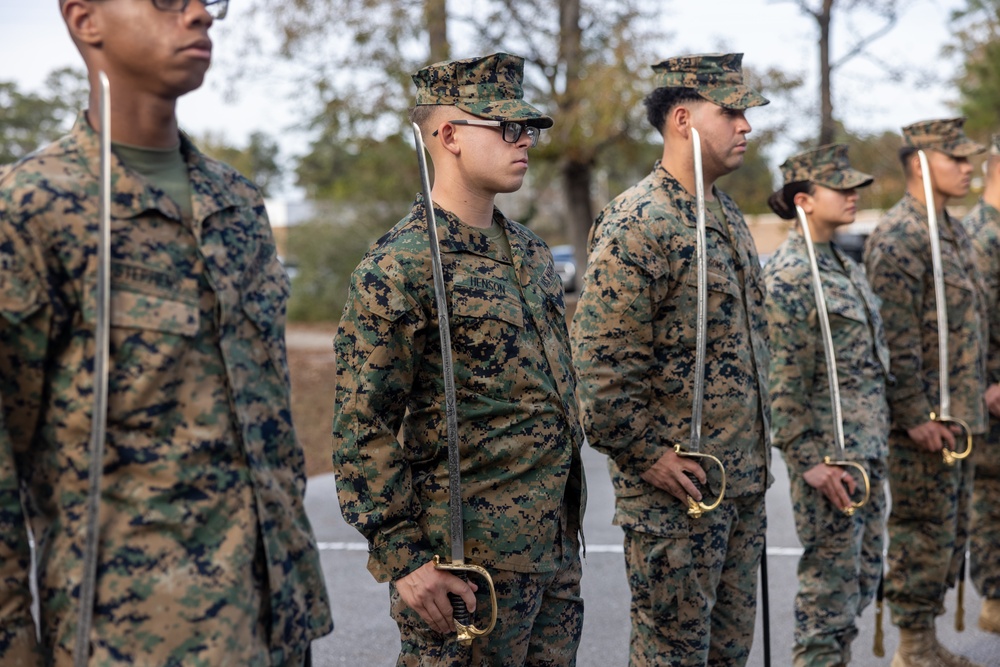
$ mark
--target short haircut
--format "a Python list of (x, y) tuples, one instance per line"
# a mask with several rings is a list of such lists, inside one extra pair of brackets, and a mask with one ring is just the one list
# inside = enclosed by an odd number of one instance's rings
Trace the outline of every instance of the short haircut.
[(815, 185), (812, 181), (806, 180), (794, 181), (784, 185), (782, 189), (772, 194), (768, 199), (768, 205), (781, 219), (790, 220), (797, 218), (797, 213), (794, 201), (795, 196), (800, 193), (811, 195), (815, 193)]
[(647, 120), (662, 136), (667, 115), (674, 107), (685, 102), (704, 99), (693, 89), (689, 88), (658, 87), (648, 94), (644, 100)]
[(422, 132), (426, 134), (437, 110), (441, 109), (443, 105), (418, 105), (411, 108), (408, 115), (410, 122), (418, 125)]

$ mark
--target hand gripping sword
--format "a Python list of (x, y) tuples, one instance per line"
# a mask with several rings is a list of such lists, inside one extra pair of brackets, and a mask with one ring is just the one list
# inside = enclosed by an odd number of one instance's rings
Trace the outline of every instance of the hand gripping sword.
[(89, 480), (86, 513), (87, 520), (84, 553), (84, 569), (81, 584), (80, 601), (74, 651), (74, 667), (86, 667), (90, 657), (90, 633), (93, 619), (99, 546), (99, 510), (107, 416), (110, 319), (110, 234), (111, 161), (110, 100), (109, 82), (105, 72), (99, 72), (100, 161), (99, 196), (99, 230), (97, 256), (96, 320), (95, 335), (95, 356), (93, 377), (94, 395), (91, 425)]
[(852, 501), (840, 510), (850, 517), (870, 499), (870, 481), (866, 470), (860, 463), (846, 460), (842, 407), (839, 389), (839, 383), (834, 345), (827, 306), (814, 245), (805, 212), (800, 206), (796, 205), (796, 210), (806, 244), (817, 311), (823, 342), (827, 371), (827, 377), (832, 409), (836, 460), (829, 455), (824, 457), (824, 463), (829, 466), (854, 467), (860, 472), (864, 485), (864, 497), (858, 502)]
[(704, 400), (704, 379), (706, 362), (707, 293), (706, 214), (700, 136), (697, 129), (691, 128), (692, 138), (696, 192), (696, 209), (697, 215), (696, 234), (697, 286), (698, 298), (696, 316), (696, 357), (690, 442), (686, 451), (680, 443), (674, 446), (675, 452), (682, 457), (707, 459), (715, 463), (721, 471), (721, 487), (717, 498), (711, 505), (688, 497), (688, 515), (695, 518), (718, 507), (724, 498), (726, 485), (726, 472), (723, 464), (718, 458), (700, 452), (702, 420), (702, 412)]
[(481, 630), (472, 625), (471, 616), (462, 598), (455, 594), (448, 594), (452, 607), (458, 642), (466, 646), (470, 645), (474, 638), (488, 635), (494, 627), (497, 616), (497, 603), (493, 580), (487, 570), (479, 566), (464, 562), (464, 534), (456, 398), (446, 292), (429, 177), (422, 134), (418, 125), (412, 122), (424, 199), (424, 205), (428, 230), (434, 288), (440, 340), (446, 410), (446, 435), (448, 447), (450, 534), (451, 540), (451, 563), (443, 563), (438, 555), (434, 556), (435, 569), (455, 571), (464, 579), (467, 572), (473, 572), (481, 576), (488, 584), (492, 610), (489, 626)]
[(966, 436), (967, 446), (963, 452), (956, 452), (945, 446), (942, 450), (944, 462), (949, 466), (954, 465), (955, 461), (967, 458), (972, 451), (973, 439), (970, 428), (966, 422), (951, 415), (950, 406), (948, 339), (949, 332), (938, 224), (929, 167), (925, 152), (921, 149), (918, 153), (921, 166), (928, 219), (937, 319), (939, 359), (939, 386), (940, 400), (938, 413), (930, 412), (929, 420), (944, 423), (952, 423), (962, 427)]

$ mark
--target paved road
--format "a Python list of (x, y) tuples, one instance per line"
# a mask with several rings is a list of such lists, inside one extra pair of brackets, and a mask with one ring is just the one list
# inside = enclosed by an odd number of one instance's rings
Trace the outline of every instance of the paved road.
[[(394, 665), (399, 645), (397, 628), (388, 615), (388, 586), (377, 584), (366, 570), (367, 549), (359, 534), (341, 520), (332, 475), (310, 479), (306, 503), (323, 550), (322, 560), (332, 600), (337, 630), (314, 645), (316, 667), (340, 666), (369, 667)], [(585, 447), (584, 455), (589, 487), (589, 502), (584, 525), (588, 549), (584, 564), (583, 593), (586, 604), (584, 632), (578, 662), (579, 667), (614, 667), (627, 665), (629, 593), (624, 573), (621, 530), (611, 524), (613, 495), (603, 456)], [(777, 455), (772, 468), (777, 481), (768, 493), (768, 539), (771, 609), (772, 666), (789, 666), (792, 639), (792, 605), (796, 587), (795, 569), (800, 548), (793, 526), (786, 469)], [(937, 621), (943, 642), (988, 666), (1000, 667), (1000, 637), (979, 631), (976, 624), (980, 603), (970, 585), (966, 590), (966, 632), (957, 635), (953, 630), (955, 598), (953, 591), (947, 599), (948, 613)], [(886, 659), (871, 656), (875, 619), (871, 607), (859, 621), (861, 634), (854, 646), (853, 667), (888, 666), (899, 635), (886, 616)], [(760, 610), (758, 603), (757, 633), (749, 666), (764, 666)]]

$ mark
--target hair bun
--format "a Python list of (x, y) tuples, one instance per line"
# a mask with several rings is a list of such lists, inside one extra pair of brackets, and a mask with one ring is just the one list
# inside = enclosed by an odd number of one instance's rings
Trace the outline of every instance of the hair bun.
[(796, 213), (789, 205), (785, 198), (784, 192), (784, 188), (775, 192), (770, 195), (767, 201), (770, 208), (781, 218), (787, 220), (791, 220), (796, 217)]

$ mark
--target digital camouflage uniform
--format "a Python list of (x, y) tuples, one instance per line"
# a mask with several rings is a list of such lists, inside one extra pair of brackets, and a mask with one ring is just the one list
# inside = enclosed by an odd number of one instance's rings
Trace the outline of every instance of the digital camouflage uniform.
[[(889, 421), (886, 387), (889, 376), (889, 354), (877, 301), (860, 266), (831, 243), (815, 243), (836, 360), (845, 440), (844, 454), (837, 453), (826, 360), (806, 243), (801, 231), (793, 230), (765, 267), (767, 317), (770, 329), (771, 440), (782, 452), (789, 469), (792, 500), (797, 532), (805, 551), (798, 564), (799, 589), (795, 602), (795, 631), (794, 664), (798, 667), (829, 667), (849, 663), (851, 643), (858, 633), (854, 620), (873, 599), (881, 575), (886, 502), (884, 485)], [(872, 485), (869, 501), (849, 518), (820, 492), (808, 484), (802, 475), (828, 457), (858, 462), (866, 468)], [(849, 168), (846, 145), (826, 146), (791, 157), (782, 166), (785, 184), (806, 181), (840, 191), (871, 184), (871, 177)], [(854, 469), (845, 468), (861, 485), (861, 480)]]
[[(980, 595), (988, 600), (1000, 599), (1000, 464), (997, 460), (1000, 443), (1000, 419), (989, 414), (989, 432), (983, 447), (973, 453), (975, 472), (970, 529), (970, 575)], [(985, 290), (985, 302), (989, 315), (988, 330), (987, 385), (1000, 383), (1000, 211), (981, 199), (963, 220), (963, 225), (977, 253), (977, 262)], [(1000, 155), (1000, 135), (994, 135), (991, 146), (991, 155)]]
[[(435, 207), (449, 310), (456, 390), (466, 558), (494, 574), (500, 610), (498, 625), (487, 638), (474, 640), (471, 650), (457, 646), (454, 636), (436, 633), (401, 601), (394, 585), (390, 587), (391, 611), (402, 632), (399, 665), (573, 665), (582, 627), (579, 540), (585, 494), (580, 452), (583, 436), (578, 415), (562, 288), (549, 250), (537, 236), (494, 209), (493, 221), (505, 231), (512, 253), (510, 257), (480, 229), (465, 225), (450, 212)], [(423, 197), (418, 197), (410, 213), (374, 245), (355, 271), (336, 339), (337, 381), (334, 426), (334, 461), (343, 516), (369, 540), (369, 569), (379, 582), (394, 582), (438, 556), (450, 555), (447, 447), (441, 351)], [(513, 118), (521, 118), (521, 58), (502, 55), (433, 66), (415, 76), (422, 101), (429, 84), (435, 91), (452, 79), (471, 99), (465, 109), (493, 96)], [(430, 103), (456, 102), (443, 94)], [(486, 607), (486, 597), (479, 595), (479, 609)]]
[[(190, 172), (194, 219), (182, 219), (178, 205), (113, 157), (110, 372), (107, 436), (102, 483), (99, 555), (91, 665), (300, 665), (310, 642), (333, 627), (315, 542), (303, 505), (303, 456), (291, 423), (283, 318), (289, 283), (279, 263), (259, 192), (231, 168), (204, 157), (182, 136), (180, 145)], [(2, 665), (72, 665), (86, 519), (96, 312), (96, 249), (98, 222), (98, 139), (82, 115), (70, 135), (17, 163), (0, 181), (0, 384), (4, 424), (0, 437), (0, 658)], [(36, 652), (29, 588), (28, 527), (37, 545), (42, 640)]]
[[(967, 461), (946, 466), (940, 452), (931, 453), (918, 448), (906, 431), (928, 421), (930, 412), (939, 410), (939, 359), (936, 310), (926, 207), (908, 193), (883, 218), (865, 245), (865, 263), (870, 283), (879, 299), (896, 383), (887, 390), (891, 417), (889, 476), (893, 502), (888, 522), (889, 543), (885, 589), (894, 622), (899, 628), (918, 630), (933, 628), (934, 616), (942, 614), (945, 593), (954, 583), (968, 534), (967, 513), (973, 466)], [(979, 447), (986, 429), (986, 412), (983, 397), (986, 376), (985, 301), (971, 243), (960, 223), (945, 213), (938, 222), (949, 329), (949, 382), (952, 415), (968, 423)], [(938, 150), (958, 156), (979, 152), (981, 147), (967, 139), (961, 129), (961, 119), (920, 123), (903, 128), (907, 146)], [(956, 443), (964, 448), (964, 434)]]
[[(599, 216), (591, 233), (589, 262), (572, 327), (584, 427), (592, 446), (607, 455), (616, 498), (615, 524), (623, 526), (626, 564), (632, 595), (631, 665), (743, 665), (752, 646), (758, 570), (765, 533), (764, 493), (769, 482), (767, 367), (768, 356), (763, 283), (753, 242), (737, 205), (719, 190), (712, 191), (721, 202), (725, 220), (707, 217), (708, 302), (705, 399), (701, 451), (719, 458), (725, 466), (728, 484), (723, 505), (697, 519), (689, 517), (684, 503), (639, 477), (677, 443), (687, 445), (691, 430), (695, 354), (697, 287), (695, 198), (657, 162), (651, 174), (610, 203)], [(740, 54), (670, 59), (656, 68), (661, 86), (695, 88), (714, 102), (744, 108), (767, 102), (741, 83)], [(710, 496), (718, 491), (720, 482), (717, 466), (706, 466)]]

